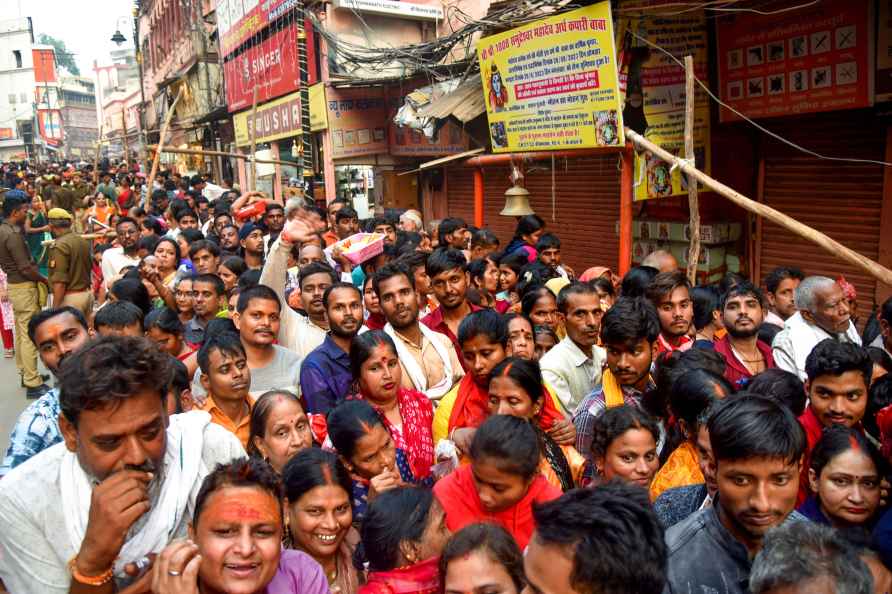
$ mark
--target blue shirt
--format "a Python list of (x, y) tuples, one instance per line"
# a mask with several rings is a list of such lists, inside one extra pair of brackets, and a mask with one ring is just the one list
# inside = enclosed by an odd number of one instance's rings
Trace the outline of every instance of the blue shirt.
[(58, 418), (61, 411), (58, 390), (54, 388), (29, 405), (20, 415), (10, 436), (10, 444), (0, 468), (0, 477), (38, 453), (63, 440), (59, 427)]
[(307, 401), (308, 413), (325, 414), (338, 403), (345, 399), (348, 394), (353, 380), (350, 368), (350, 362), (348, 353), (342, 350), (328, 334), (320, 346), (311, 351), (303, 361), (300, 373), (300, 382), (301, 392)]

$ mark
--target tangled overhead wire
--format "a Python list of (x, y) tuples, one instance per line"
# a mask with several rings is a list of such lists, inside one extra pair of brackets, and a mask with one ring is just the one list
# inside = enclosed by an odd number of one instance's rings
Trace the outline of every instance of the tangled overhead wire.
[(529, 0), (522, 2), (508, 3), (503, 7), (494, 8), (483, 18), (477, 20), (455, 5), (447, 7), (446, 19), (451, 31), (435, 40), (399, 46), (393, 46), (370, 26), (358, 12), (352, 11), (362, 27), (363, 43), (356, 43), (327, 29), (312, 10), (304, 10), (305, 17), (310, 20), (317, 34), (328, 43), (329, 51), (335, 55), (346, 76), (360, 72), (403, 77), (424, 74), (431, 80), (442, 80), (451, 76), (457, 70), (466, 76), (478, 69), (475, 53), (474, 42), (479, 36), (511, 28), (576, 6), (567, 0)]

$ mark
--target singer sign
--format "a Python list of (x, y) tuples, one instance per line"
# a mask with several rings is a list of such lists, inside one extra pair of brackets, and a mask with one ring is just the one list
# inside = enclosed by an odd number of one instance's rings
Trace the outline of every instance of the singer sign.
[(299, 75), (297, 63), (296, 28), (291, 26), (285, 29), (272, 34), (258, 45), (249, 48), (224, 62), (224, 70), (228, 111), (233, 112), (252, 107), (254, 87), (257, 87), (257, 102), (260, 104), (297, 90), (299, 83)]

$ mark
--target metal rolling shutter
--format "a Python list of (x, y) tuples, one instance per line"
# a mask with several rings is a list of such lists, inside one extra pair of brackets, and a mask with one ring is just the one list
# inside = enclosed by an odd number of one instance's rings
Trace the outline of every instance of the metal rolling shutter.
[[(562, 260), (580, 274), (590, 266), (608, 266), (616, 270), (618, 255), (618, 239), (616, 227), (619, 216), (619, 171), (617, 154), (608, 156), (555, 160), (555, 220), (552, 219), (552, 180), (550, 159), (527, 164), (525, 187), (531, 192), (531, 204), (536, 213), (546, 221), (548, 230), (557, 234), (562, 241)], [(513, 236), (515, 224), (514, 218), (497, 214), (504, 206), (504, 192), (510, 185), (508, 165), (484, 168), (484, 225), (500, 238), (502, 247), (506, 246)], [(466, 167), (453, 167), (447, 171), (448, 213), (463, 218), (473, 224), (473, 169)]]
[[(878, 259), (881, 208), (883, 189), (883, 169), (880, 165), (826, 161), (808, 156), (772, 139), (765, 147), (765, 176), (764, 199), (765, 203), (874, 260)], [(770, 129), (791, 140), (825, 155), (883, 160), (885, 147), (885, 126), (877, 124), (870, 115), (862, 112), (838, 112), (780, 124), (767, 123)], [(819, 274), (835, 278), (842, 274), (855, 286), (858, 294), (858, 309), (862, 325), (873, 306), (876, 282), (872, 277), (802, 238), (766, 221), (763, 228), (761, 244), (761, 272), (763, 277), (775, 267), (784, 265), (800, 267), (806, 275)]]

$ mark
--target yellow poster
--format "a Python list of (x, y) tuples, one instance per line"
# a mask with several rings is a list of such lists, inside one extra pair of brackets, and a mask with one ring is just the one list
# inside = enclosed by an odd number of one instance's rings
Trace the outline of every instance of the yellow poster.
[(308, 92), (309, 103), (310, 127), (311, 132), (316, 132), (327, 129), (328, 125), (327, 114), (327, 108), (325, 88), (325, 83), (318, 83), (309, 87)]
[(493, 151), (500, 152), (551, 150), (623, 145), (624, 140), (610, 2), (597, 4), (533, 22), (506, 32), (481, 39), (477, 46)]
[[(674, 154), (684, 157), (685, 91), (685, 72), (683, 67), (657, 47), (661, 48), (681, 60), (687, 55), (693, 56), (695, 76), (708, 84), (708, 39), (705, 15), (702, 10), (667, 16), (653, 16), (653, 10), (666, 0), (638, 3), (643, 7), (641, 13), (624, 13), (618, 24), (620, 85), (625, 98), (623, 116), (625, 125)], [(635, 167), (635, 200), (639, 200), (687, 194), (687, 177), (668, 163), (648, 151), (636, 152)], [(710, 170), (709, 138), (710, 132), (710, 116), (708, 98), (702, 88), (696, 85), (694, 123), (694, 153), (697, 167), (708, 174)]]

